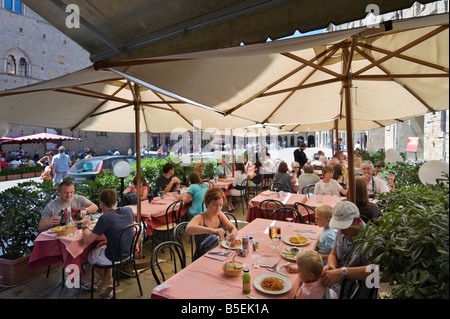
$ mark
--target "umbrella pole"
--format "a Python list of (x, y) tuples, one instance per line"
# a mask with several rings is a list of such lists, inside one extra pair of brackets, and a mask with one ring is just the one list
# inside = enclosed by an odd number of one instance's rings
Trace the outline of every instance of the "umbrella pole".
[(347, 168), (348, 172), (348, 185), (347, 196), (350, 202), (356, 203), (355, 177), (354, 172), (354, 164), (353, 141), (353, 121), (351, 99), (350, 93), (350, 89), (352, 85), (352, 74), (350, 71), (349, 63), (350, 65), (352, 59), (349, 56), (348, 47), (344, 47), (344, 56), (347, 58), (343, 60), (345, 64), (344, 70), (346, 70), (343, 79), (343, 85), (345, 96), (346, 123), (347, 137), (347, 160), (348, 166)]

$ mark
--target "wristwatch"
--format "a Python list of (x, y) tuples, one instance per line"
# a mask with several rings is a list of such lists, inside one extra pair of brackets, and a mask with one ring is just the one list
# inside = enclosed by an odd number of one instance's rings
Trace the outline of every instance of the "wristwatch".
[(346, 267), (342, 267), (341, 270), (341, 274), (343, 275), (344, 279), (348, 278), (348, 272)]

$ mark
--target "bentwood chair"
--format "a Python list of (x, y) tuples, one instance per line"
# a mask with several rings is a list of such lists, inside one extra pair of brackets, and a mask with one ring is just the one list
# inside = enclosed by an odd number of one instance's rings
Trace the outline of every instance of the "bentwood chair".
[(155, 228), (153, 231), (152, 237), (153, 241), (157, 236), (161, 235), (163, 239), (165, 242), (164, 237), (166, 237), (168, 241), (172, 236), (172, 232), (175, 227), (181, 220), (181, 214), (183, 206), (183, 200), (178, 200), (169, 205), (170, 206), (166, 209), (165, 218), (165, 224)]
[[(113, 280), (113, 297), (115, 300), (116, 292), (116, 280), (119, 286), (119, 269), (125, 265), (131, 263), (134, 269), (134, 275), (136, 278), (141, 296), (143, 295), (142, 289), (135, 261), (135, 253), (138, 240), (141, 230), (141, 225), (136, 222), (116, 231), (108, 242), (106, 248), (112, 257), (112, 263), (107, 265), (98, 264), (94, 264), (92, 268), (91, 285), (91, 299), (93, 299), (94, 291), (94, 282), (95, 268), (107, 269), (112, 268)], [(113, 246), (118, 247), (118, 251), (114, 251)]]
[(294, 208), (300, 211), (300, 207), (302, 207), (307, 213), (307, 223), (310, 224), (311, 224), (311, 216), (314, 215), (315, 217), (315, 209), (312, 207), (303, 203), (297, 202), (294, 203)]
[[(191, 256), (191, 260), (192, 260), (194, 253), (194, 240), (193, 236), (186, 233), (185, 230), (189, 222), (182, 222), (177, 225), (176, 226), (173, 232), (173, 241), (175, 241), (184, 246), (183, 241), (183, 236), (188, 236), (190, 247)], [(186, 261), (187, 263), (187, 259), (186, 257)]]
[[(168, 241), (160, 244), (155, 248), (152, 254), (151, 259), (151, 268), (153, 276), (157, 284), (159, 285), (167, 279), (173, 274), (175, 274), (180, 270), (186, 267), (186, 255), (183, 246), (177, 242), (173, 241)], [(168, 253), (170, 257), (170, 261), (167, 255)]]
[[(273, 199), (266, 199), (261, 202), (259, 206), (259, 209), (261, 213), (262, 218), (269, 219), (270, 219), (271, 216), (274, 210), (279, 208), (281, 207), (285, 207), (285, 205), (280, 201)], [(272, 210), (268, 207), (272, 206)], [(274, 209), (273, 207), (277, 206)]]
[(271, 220), (272, 219), (283, 221), (287, 221), (287, 218), (292, 217), (294, 222), (301, 223), (303, 223), (303, 217), (300, 212), (296, 209), (291, 207), (281, 207), (275, 210), (274, 210), (271, 216)]

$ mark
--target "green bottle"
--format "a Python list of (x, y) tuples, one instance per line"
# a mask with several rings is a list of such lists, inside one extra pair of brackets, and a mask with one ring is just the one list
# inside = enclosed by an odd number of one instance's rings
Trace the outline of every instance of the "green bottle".
[(251, 278), (248, 269), (244, 269), (244, 272), (242, 277), (243, 281), (243, 294), (250, 294), (251, 290)]

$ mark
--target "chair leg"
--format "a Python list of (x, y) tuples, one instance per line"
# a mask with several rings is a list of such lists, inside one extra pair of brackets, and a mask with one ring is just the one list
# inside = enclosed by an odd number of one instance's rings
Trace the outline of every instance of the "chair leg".
[(133, 265), (137, 281), (141, 297), (142, 295), (143, 297), (143, 293), (139, 277), (135, 261), (133, 259)]
[(95, 298), (94, 297), (94, 283), (95, 269), (95, 265), (96, 267), (95, 263), (94, 265), (92, 265), (91, 282), (91, 299)]

